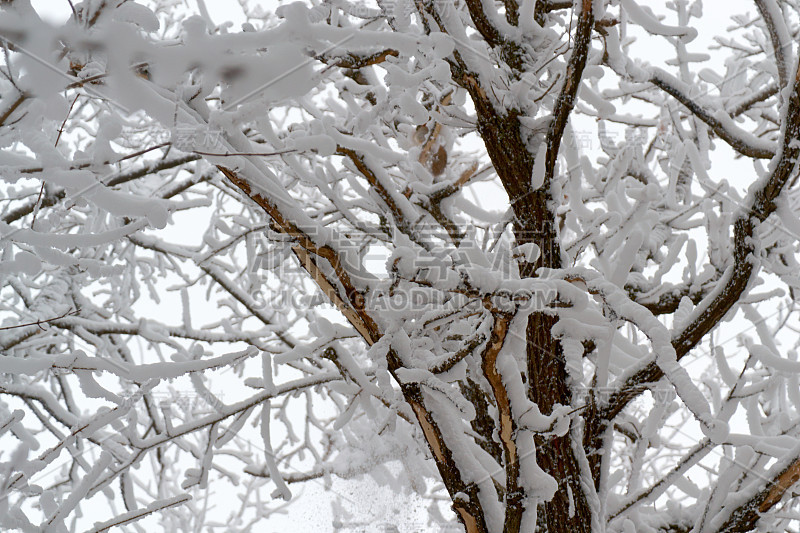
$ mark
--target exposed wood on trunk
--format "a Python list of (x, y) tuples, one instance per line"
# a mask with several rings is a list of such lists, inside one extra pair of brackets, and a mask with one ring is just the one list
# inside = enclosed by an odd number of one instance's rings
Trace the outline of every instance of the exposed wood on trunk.
[(516, 428), (509, 398), (502, 377), (496, 367), (497, 358), (503, 346), (512, 317), (500, 314), (495, 314), (493, 327), (490, 339), (481, 357), (483, 373), (489, 383), (495, 399), (499, 422), (498, 436), (502, 445), (506, 476), (505, 499), (506, 510), (504, 525), (504, 532), (517, 532), (520, 528), (525, 498), (519, 483), (520, 465), (515, 439), (516, 435)]
[[(567, 75), (557, 100), (547, 138), (547, 158), (545, 179), (542, 188), (532, 190), (531, 180), (534, 158), (521, 136), (518, 114), (513, 110), (503, 114), (498, 112), (474, 76), (465, 75), (461, 78), (475, 105), (478, 118), (478, 129), (494, 167), (509, 197), (515, 217), (514, 231), (518, 244), (535, 243), (541, 251), (536, 263), (524, 263), (519, 272), (524, 277), (533, 277), (539, 267), (557, 268), (561, 267), (561, 252), (557, 235), (550, 186), (562, 136), (580, 84), (587, 57), (593, 23), (592, 0), (582, 0), (573, 49), (567, 68)], [(591, 522), (591, 511), (580, 481), (580, 467), (568, 437), (537, 437), (537, 461), (544, 471), (559, 481), (559, 488), (552, 500), (541, 505), (539, 520), (548, 532), (589, 532)], [(530, 396), (542, 412), (549, 415), (556, 404), (569, 405), (571, 400), (560, 343), (550, 332), (557, 318), (539, 312), (530, 314), (527, 330), (527, 372)]]
[[(221, 172), (236, 186), (263, 209), (280, 231), (294, 238), (297, 243), (292, 248), (303, 267), (370, 346), (382, 336), (378, 326), (364, 307), (364, 298), (353, 283), (335, 251), (328, 245), (318, 245), (292, 222), (286, 218), (268, 198), (254, 191), (248, 182), (231, 169), (217, 165)], [(466, 483), (437, 423), (425, 405), (421, 384), (415, 383), (402, 383), (395, 374), (403, 365), (392, 349), (387, 355), (388, 368), (400, 385), (405, 399), (413, 410), (446, 488), (453, 501), (453, 507), (468, 533), (488, 533), (483, 510), (480, 502), (478, 485), (472, 483)], [(329, 279), (317, 263), (317, 258), (324, 259), (331, 266), (336, 277), (335, 282)], [(343, 295), (336, 285), (337, 281), (345, 289)], [(459, 494), (467, 496), (458, 498)]]

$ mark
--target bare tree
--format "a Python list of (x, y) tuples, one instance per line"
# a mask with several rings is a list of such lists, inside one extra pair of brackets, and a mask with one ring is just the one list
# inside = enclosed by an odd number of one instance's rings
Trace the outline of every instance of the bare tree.
[[(61, 25), (44, 22), (27, 0), (11, 0), (0, 5), (0, 35), (4, 48), (0, 85), (2, 296), (0, 348), (0, 528), (27, 531), (141, 530), (143, 517), (170, 531), (252, 531), (288, 502), (297, 484), (368, 475), (431, 499), (431, 531), (452, 526), (469, 532), (692, 532), (797, 531), (800, 517), (793, 489), (800, 478), (800, 390), (795, 292), (799, 286), (796, 159), (800, 151), (800, 72), (795, 50), (800, 6), (795, 0), (757, 0), (712, 42), (708, 21), (730, 17), (728, 6), (678, 0), (650, 8), (635, 0), (358, 0), (309, 0), (267, 9), (242, 3), (247, 22), (239, 29), (213, 23), (202, 1), (197, 15), (178, 2), (83, 1)], [(235, 510), (213, 510), (213, 499), (223, 493), (238, 496)]]

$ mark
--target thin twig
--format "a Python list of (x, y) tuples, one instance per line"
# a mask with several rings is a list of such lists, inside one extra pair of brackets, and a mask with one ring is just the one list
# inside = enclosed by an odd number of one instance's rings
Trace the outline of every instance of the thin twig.
[(48, 323), (70, 316), (77, 315), (78, 311), (73, 309), (59, 316), (43, 320), (38, 320), (33, 322), (11, 326), (0, 327), (0, 330), (8, 330), (20, 328), (34, 325), (38, 326), (42, 329), (41, 325)]
[(280, 155), (297, 152), (297, 149), (291, 149), (287, 150), (274, 152), (259, 153), (255, 152), (217, 153), (206, 152), (198, 151), (193, 151), (190, 153), (207, 156), (222, 157), (249, 156), (271, 156)]

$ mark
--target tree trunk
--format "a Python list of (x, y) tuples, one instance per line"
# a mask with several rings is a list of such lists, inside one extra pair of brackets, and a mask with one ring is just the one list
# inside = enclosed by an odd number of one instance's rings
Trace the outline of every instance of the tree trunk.
[[(551, 203), (549, 183), (536, 190), (531, 189), (533, 158), (521, 137), (518, 120), (514, 114), (499, 116), (490, 103), (477, 94), (473, 94), (479, 119), (478, 127), (494, 167), (506, 190), (515, 215), (515, 236), (518, 244), (534, 243), (540, 248), (540, 255), (535, 263), (524, 263), (520, 270), (521, 277), (535, 277), (538, 267), (561, 268), (561, 255), (553, 213), (549, 207)], [(558, 490), (551, 501), (543, 503), (539, 509), (539, 525), (549, 533), (589, 533), (591, 524), (591, 511), (580, 481), (580, 468), (568, 434), (562, 437), (541, 437), (536, 439), (537, 461), (540, 467), (558, 482)], [(529, 317), (527, 329), (527, 367), (528, 393), (531, 400), (536, 403), (543, 414), (550, 414), (556, 404), (570, 405), (571, 395), (566, 379), (567, 375), (560, 342), (550, 333), (557, 318), (541, 313), (534, 313)]]
[[(539, 522), (548, 533), (567, 532), (591, 532), (591, 512), (581, 483), (580, 468), (571, 443), (570, 433), (560, 437), (536, 437), (537, 464), (558, 482), (558, 490), (552, 500), (539, 507)], [(536, 312), (529, 317), (527, 329), (527, 353), (530, 396), (543, 414), (550, 414), (556, 404), (570, 405), (570, 393), (566, 381), (566, 370), (559, 341), (549, 333), (557, 318)]]

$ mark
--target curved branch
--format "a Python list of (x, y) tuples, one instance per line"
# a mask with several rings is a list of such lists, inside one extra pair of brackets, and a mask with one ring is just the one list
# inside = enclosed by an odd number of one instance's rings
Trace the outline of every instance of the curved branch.
[(329, 55), (331, 56), (321, 55), (316, 58), (327, 64), (332, 64), (338, 67), (350, 69), (358, 69), (382, 63), (389, 57), (399, 57), (399, 51), (392, 49), (388, 49), (368, 55), (359, 55), (352, 53), (342, 56)]
[(625, 289), (630, 299), (648, 309), (652, 314), (657, 315), (670, 314), (675, 312), (678, 308), (682, 299), (687, 296), (695, 305), (699, 304), (708, 293), (709, 289), (707, 285), (699, 288), (691, 287), (683, 284), (670, 287), (670, 284), (665, 283), (659, 289), (657, 293), (648, 295), (645, 293), (653, 291), (648, 290), (646, 291), (632, 285), (626, 285)]
[(508, 23), (514, 26), (517, 26), (519, 21), (519, 3), (515, 0), (503, 0), (504, 5), (505, 7), (506, 19)]
[(787, 86), (789, 82), (789, 73), (790, 69), (789, 65), (791, 50), (791, 43), (786, 25), (781, 15), (779, 6), (772, 0), (754, 0), (756, 6), (766, 25), (773, 49), (773, 53), (778, 73), (780, 87), (782, 88)]
[(735, 118), (744, 113), (757, 103), (762, 102), (775, 95), (779, 92), (779, 88), (777, 84), (772, 84), (765, 87), (757, 93), (753, 94), (746, 98), (734, 107), (729, 113), (732, 118)]
[[(749, 285), (757, 270), (750, 256), (754, 253), (753, 237), (759, 226), (776, 208), (775, 201), (793, 175), (800, 149), (800, 72), (798, 68), (784, 123), (783, 142), (779, 157), (773, 166), (773, 172), (751, 196), (751, 201), (740, 212), (734, 223), (733, 248), (733, 264), (720, 281), (720, 287), (702, 301), (694, 314), (695, 318), (679, 332), (673, 334), (672, 341), (678, 359), (682, 358), (710, 331), (716, 326), (739, 300)], [(664, 374), (655, 362), (651, 362), (627, 378), (624, 384), (610, 398), (607, 404), (598, 414), (601, 420), (611, 420), (625, 408), (630, 401), (658, 381)]]
[[(200, 159), (200, 155), (190, 154), (146, 165), (126, 173), (119, 174), (108, 181), (104, 185), (108, 187), (116, 186), (164, 170), (171, 169), (196, 160)], [(3, 217), (3, 221), (8, 224), (16, 221), (32, 213), (36, 206), (37, 201), (32, 201), (19, 207), (8, 213)], [(40, 208), (53, 206), (62, 200), (66, 198), (66, 191), (62, 189), (53, 194), (43, 197), (39, 203)]]
[(466, 4), (472, 20), (477, 30), (485, 40), (491, 47), (500, 46), (503, 42), (503, 38), (498, 29), (492, 23), (487, 16), (484, 10), (484, 6), (482, 0), (466, 0)]
[(0, 126), (4, 125), (6, 121), (22, 103), (26, 100), (28, 96), (24, 93), (20, 93), (17, 99), (10, 104), (0, 115)]
[(724, 119), (720, 113), (715, 116), (689, 97), (685, 86), (678, 80), (666, 73), (655, 68), (650, 82), (672, 96), (682, 104), (694, 115), (709, 126), (716, 135), (727, 143), (736, 151), (745, 156), (764, 159), (771, 159), (775, 154), (774, 150), (770, 148), (765, 144), (759, 145), (752, 144), (754, 140), (761, 140), (756, 138), (749, 140), (744, 137), (744, 132), (733, 130), (730, 124), (725, 125), (722, 121), (729, 118), (726, 113)]
[(568, 9), (573, 7), (573, 0), (536, 0), (534, 11), (534, 19), (539, 25), (543, 27), (545, 23), (545, 15), (553, 11)]

